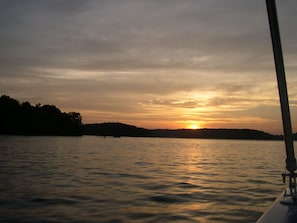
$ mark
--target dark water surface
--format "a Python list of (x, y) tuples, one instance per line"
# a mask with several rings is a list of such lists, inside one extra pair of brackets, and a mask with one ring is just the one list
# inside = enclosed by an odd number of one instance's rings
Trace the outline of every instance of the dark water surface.
[(0, 136), (0, 222), (108, 222), (112, 223), (133, 222), (212, 222), (216, 223), (229, 222), (255, 222), (258, 218), (281, 192), (284, 187), (281, 182), (280, 174), (284, 168), (284, 146), (282, 141), (255, 141), (221, 140), (141, 138), (102, 138), (93, 136), (73, 137), (40, 137)]

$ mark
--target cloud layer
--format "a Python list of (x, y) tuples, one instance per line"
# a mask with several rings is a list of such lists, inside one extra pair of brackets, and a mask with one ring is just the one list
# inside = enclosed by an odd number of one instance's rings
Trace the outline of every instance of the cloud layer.
[[(228, 127), (255, 128), (272, 132), (281, 132), (276, 84), (265, 2), (259, 1), (232, 0), (226, 1), (213, 0), (205, 1), (187, 0), (183, 1), (135, 0), (98, 1), (86, 0), (2, 0), (0, 4), (0, 85), (1, 93), (10, 95), (22, 101), (27, 100), (33, 103), (52, 103), (66, 110), (74, 110), (82, 113), (85, 122), (121, 121), (146, 127), (185, 127), (192, 122), (196, 122), (205, 127)], [(293, 105), (292, 110), (295, 114), (297, 97), (296, 80), (297, 34), (296, 29), (297, 1), (277, 1), (288, 80), (289, 91)], [(295, 123), (296, 118), (292, 115)]]

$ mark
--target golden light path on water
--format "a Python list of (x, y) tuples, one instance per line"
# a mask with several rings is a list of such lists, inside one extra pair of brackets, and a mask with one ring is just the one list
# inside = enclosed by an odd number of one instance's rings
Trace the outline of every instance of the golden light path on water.
[(273, 201), (281, 192), (283, 188), (280, 175), (284, 165), (285, 155), (283, 149), (283, 142), (277, 141), (179, 139), (157, 138), (121, 138), (89, 136), (77, 137), (44, 137), (6, 136), (0, 138), (0, 165), (2, 173), (0, 177), (1, 194), (0, 201), (1, 205), (0, 221), (7, 222), (41, 222), (45, 221), (66, 222), (134, 222), (211, 222), (215, 223), (254, 222), (270, 206)]

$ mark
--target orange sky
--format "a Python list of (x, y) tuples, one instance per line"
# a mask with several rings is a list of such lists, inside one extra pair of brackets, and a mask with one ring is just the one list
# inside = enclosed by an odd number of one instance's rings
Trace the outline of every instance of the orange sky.
[[(121, 122), (147, 128), (251, 128), (278, 134), (282, 132), (279, 103), (265, 1), (251, 0), (206, 1), (202, 0), (143, 1), (139, 0), (104, 1), (99, 0), (71, 1), (65, 0), (62, 5), (55, 1), (8, 1), (0, 2), (0, 46), (0, 84), (1, 94), (6, 94), (20, 101), (29, 101), (30, 103), (53, 104), (65, 111), (76, 111), (81, 113), (84, 123)], [(277, 0), (285, 61), (293, 124), (293, 130), (297, 132), (297, 43), (297, 1), (283, 1)]]

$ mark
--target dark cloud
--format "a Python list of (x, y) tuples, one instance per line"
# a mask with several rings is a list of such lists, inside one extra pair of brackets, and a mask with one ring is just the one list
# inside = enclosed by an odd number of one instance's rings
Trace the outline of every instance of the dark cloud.
[[(240, 8), (238, 3), (231, 7), (218, 4), (214, 0), (206, 3), (189, 1), (182, 2), (176, 1), (172, 3), (155, 1), (121, 1), (115, 2), (97, 1), (58, 1), (29, 1), (25, 3), (21, 1), (4, 2), (2, 21), (7, 21), (6, 32), (0, 36), (2, 45), (4, 50), (2, 56), (11, 55), (16, 55), (20, 52), (25, 52), (26, 56), (31, 56), (46, 62), (41, 63), (35, 63), (35, 67), (49, 62), (47, 69), (55, 65), (60, 67), (61, 63), (55, 61), (64, 61), (71, 57), (74, 61), (70, 65), (79, 68), (80, 64), (88, 65), (89, 61), (103, 61), (106, 68), (109, 63), (109, 69), (116, 68), (117, 64), (122, 64), (120, 68), (132, 69), (136, 67), (152, 67), (159, 66), (163, 69), (165, 64), (158, 64), (159, 61), (155, 61), (156, 56), (161, 61), (169, 61), (165, 66), (174, 68), (192, 66), (189, 61), (194, 57), (212, 56), (220, 60), (226, 52), (235, 54), (239, 51), (243, 51), (251, 48), (246, 39), (251, 40), (251, 35), (245, 33), (248, 27), (243, 28), (245, 24), (251, 24), (246, 22), (246, 15), (235, 23), (233, 19), (237, 19), (232, 13), (238, 14), (246, 11), (249, 4), (239, 1), (244, 5)], [(101, 67), (90, 64), (90, 69), (100, 69)], [(255, 48), (262, 45), (253, 40), (256, 44)], [(10, 23), (11, 19), (18, 20), (18, 22)], [(251, 11), (254, 19), (255, 11)], [(66, 69), (69, 63), (65, 62)], [(241, 21), (244, 24), (238, 25)], [(33, 67), (29, 62), (28, 66)], [(11, 56), (10, 60), (15, 59)]]

